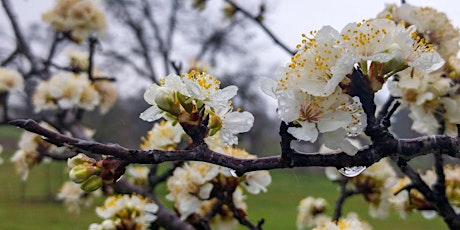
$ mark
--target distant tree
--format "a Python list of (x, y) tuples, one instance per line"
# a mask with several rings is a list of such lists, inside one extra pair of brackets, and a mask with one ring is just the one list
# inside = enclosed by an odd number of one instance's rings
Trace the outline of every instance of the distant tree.
[[(2, 0), (2, 5), (11, 26), (11, 39), (0, 46), (0, 99), (3, 125), (9, 124), (25, 129), (18, 143), (18, 149), (11, 159), (23, 180), (27, 180), (30, 168), (49, 160), (67, 162), (70, 181), (64, 183), (57, 197), (64, 202), (70, 212), (80, 212), (80, 206), (88, 203), (98, 190), (107, 196), (105, 203), (95, 211), (104, 221), (92, 224), (88, 229), (232, 229), (242, 225), (252, 229), (263, 229), (264, 221), (249, 221), (245, 194), (266, 192), (271, 180), (269, 169), (326, 166), (326, 175), (339, 185), (340, 191), (332, 217), (325, 215), (326, 200), (309, 196), (300, 202), (296, 227), (320, 229), (370, 229), (370, 225), (353, 214), (341, 215), (345, 199), (361, 194), (370, 205), (370, 216), (384, 219), (392, 206), (403, 216), (416, 209), (428, 217), (438, 214), (450, 229), (459, 229), (459, 166), (445, 163), (451, 158), (459, 158), (460, 92), (458, 88), (460, 72), (459, 33), (444, 14), (433, 9), (405, 4), (388, 6), (375, 18), (347, 24), (340, 32), (328, 25), (305, 36), (295, 51), (283, 44), (264, 24), (266, 4), (242, 5), (232, 1), (104, 1), (104, 8), (92, 0), (57, 0), (53, 8), (43, 14), (43, 21), (52, 27), (52, 40), (40, 32), (41, 25), (35, 25), (37, 39), (28, 39), (9, 0)], [(290, 62), (276, 70), (259, 61), (253, 36), (256, 28), (291, 57)], [(393, 116), (401, 107), (408, 108), (413, 130), (422, 135), (414, 138), (399, 138), (391, 128)], [(264, 102), (256, 92), (259, 87), (277, 102), (276, 113), (281, 121), (278, 127), (269, 116)], [(422, 172), (413, 168), (408, 161), (429, 154), (433, 156), (433, 169)], [(377, 109), (374, 94), (386, 86), (391, 94), (385, 104)], [(279, 135), (281, 154), (266, 156), (260, 152), (273, 146), (274, 133)], [(173, 210), (163, 204), (156, 189), (163, 182), (167, 188), (166, 199), (173, 203)], [(300, 152), (303, 147), (291, 147), (292, 140), (321, 147), (311, 153)], [(141, 139), (140, 147), (123, 147), (120, 143), (137, 144), (123, 141), (133, 136)], [(117, 104), (117, 84), (130, 95)], [(117, 143), (106, 144), (96, 141), (98, 134)], [(145, 82), (147, 89), (129, 85), (128, 81)], [(257, 77), (276, 71), (276, 80)], [(102, 39), (108, 23), (116, 28)], [(252, 154), (238, 147), (238, 142), (251, 149)], [(144, 104), (131, 95), (143, 95)], [(150, 130), (142, 121), (154, 122)], [(106, 115), (115, 104), (114, 112), (104, 117), (97, 115)], [(243, 133), (245, 138), (240, 142), (238, 136)], [(75, 47), (72, 52), (63, 47)]]

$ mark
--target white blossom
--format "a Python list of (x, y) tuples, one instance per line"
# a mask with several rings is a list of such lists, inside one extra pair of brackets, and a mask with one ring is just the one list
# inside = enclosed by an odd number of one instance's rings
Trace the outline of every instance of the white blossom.
[(19, 91), (23, 90), (24, 86), (24, 80), (22, 75), (18, 72), (17, 71), (4, 68), (0, 68), (0, 93), (10, 92)]

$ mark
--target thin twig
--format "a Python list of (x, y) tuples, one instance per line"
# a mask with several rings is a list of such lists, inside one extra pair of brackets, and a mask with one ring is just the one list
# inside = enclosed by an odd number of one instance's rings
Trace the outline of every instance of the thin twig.
[(58, 44), (64, 39), (64, 37), (61, 32), (56, 32), (54, 36), (53, 42), (52, 42), (48, 56), (44, 63), (44, 72), (48, 72), (48, 70), (52, 63), (51, 63), (54, 56), (55, 55)]
[(391, 96), (388, 97), (388, 98), (381, 108), (377, 116), (377, 120), (380, 122), (387, 114), (389, 110), (395, 99), (395, 97)]
[(346, 199), (356, 194), (358, 194), (356, 191), (352, 190), (347, 190), (347, 185), (349, 180), (346, 178), (339, 181), (340, 187), (340, 195), (336, 202), (336, 203), (333, 216), (332, 218), (334, 221), (338, 221), (342, 214), (343, 205)]
[(96, 45), (98, 44), (98, 41), (96, 37), (92, 36), (88, 39), (89, 45), (89, 51), (88, 62), (88, 66), (87, 73), (89, 80), (93, 81), (94, 80), (93, 75), (94, 57)]
[(294, 55), (296, 52), (292, 50), (289, 49), (287, 45), (284, 44), (263, 24), (258, 16), (253, 16), (247, 11), (241, 7), (231, 0), (224, 0), (228, 3), (233, 6), (236, 10), (240, 12), (245, 16), (255, 22), (270, 38), (284, 50), (291, 55)]
[(11, 60), (12, 62), (18, 53), (19, 55), (19, 51), (17, 48), (6, 58), (0, 63), (0, 66), (5, 66), (11, 62)]
[(151, 50), (150, 49), (146, 40), (144, 32), (144, 28), (140, 27), (140, 23), (135, 22), (132, 18), (127, 6), (124, 2), (125, 1), (120, 1), (121, 6), (122, 4), (122, 9), (125, 16), (125, 20), (124, 20), (127, 25), (133, 32), (138, 43), (140, 47), (140, 51), (144, 60), (144, 62), (148, 70), (150, 79), (155, 83), (159, 83), (157, 79), (153, 64), (153, 60), (149, 52)]
[(399, 101), (396, 101), (393, 105), (389, 112), (384, 116), (383, 117), (380, 121), (380, 126), (384, 128), (384, 129), (388, 129), (391, 125), (391, 120), (390, 120), (393, 114), (394, 114), (401, 104)]
[(31, 65), (31, 72), (35, 72), (40, 69), (39, 66), (38, 62), (36, 58), (32, 52), (30, 47), (25, 38), (17, 20), (17, 18), (15, 14), (11, 8), (9, 0), (2, 0), (2, 4), (5, 11), (7, 15), (12, 27), (16, 38), (18, 51), (24, 55), (29, 61)]

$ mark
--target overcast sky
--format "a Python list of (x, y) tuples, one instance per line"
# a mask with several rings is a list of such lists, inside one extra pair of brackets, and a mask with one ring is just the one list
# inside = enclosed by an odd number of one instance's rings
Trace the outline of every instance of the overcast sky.
[[(268, 4), (266, 22), (269, 27), (286, 43), (294, 47), (300, 40), (300, 34), (321, 28), (324, 25), (330, 25), (339, 30), (347, 23), (373, 17), (384, 8), (385, 3), (399, 3), (399, 0), (350, 0), (346, 1), (338, 0), (265, 0)], [(40, 20), (42, 12), (50, 8), (54, 0), (12, 0), (15, 6), (16, 11), (22, 20), (21, 23)], [(460, 17), (457, 6), (459, 1), (449, 0), (407, 0), (407, 2), (417, 6), (431, 6), (447, 14), (452, 21), (454, 25), (460, 26)], [(4, 13), (5, 12), (1, 11), (0, 25), (5, 27)]]

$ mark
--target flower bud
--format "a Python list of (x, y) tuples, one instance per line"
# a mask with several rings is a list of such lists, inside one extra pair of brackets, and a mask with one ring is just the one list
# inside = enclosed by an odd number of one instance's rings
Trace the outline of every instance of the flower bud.
[(159, 91), (156, 96), (154, 100), (158, 107), (163, 110), (175, 116), (179, 115), (180, 113), (180, 104), (178, 100), (176, 99), (175, 94), (173, 91), (163, 88), (159, 88)]
[(77, 183), (81, 183), (86, 180), (93, 175), (97, 174), (101, 172), (101, 168), (95, 167), (97, 166), (85, 165), (77, 165), (70, 170), (69, 175), (70, 179), (74, 182)]
[(185, 110), (188, 113), (192, 113), (194, 105), (193, 102), (192, 98), (184, 95), (179, 92), (176, 93), (176, 94), (179, 102)]
[(82, 153), (79, 153), (79, 154), (73, 157), (68, 159), (67, 164), (69, 168), (72, 168), (78, 165), (87, 164), (92, 164), (96, 162), (94, 159), (89, 157)]
[(208, 127), (210, 131), (210, 132), (209, 136), (212, 136), (222, 128), (222, 122), (220, 118), (214, 114), (211, 114), (210, 117)]
[(98, 176), (94, 175), (92, 176), (81, 184), (80, 188), (86, 192), (88, 192), (86, 193), (92, 192), (96, 190), (102, 186), (103, 184), (102, 178)]

